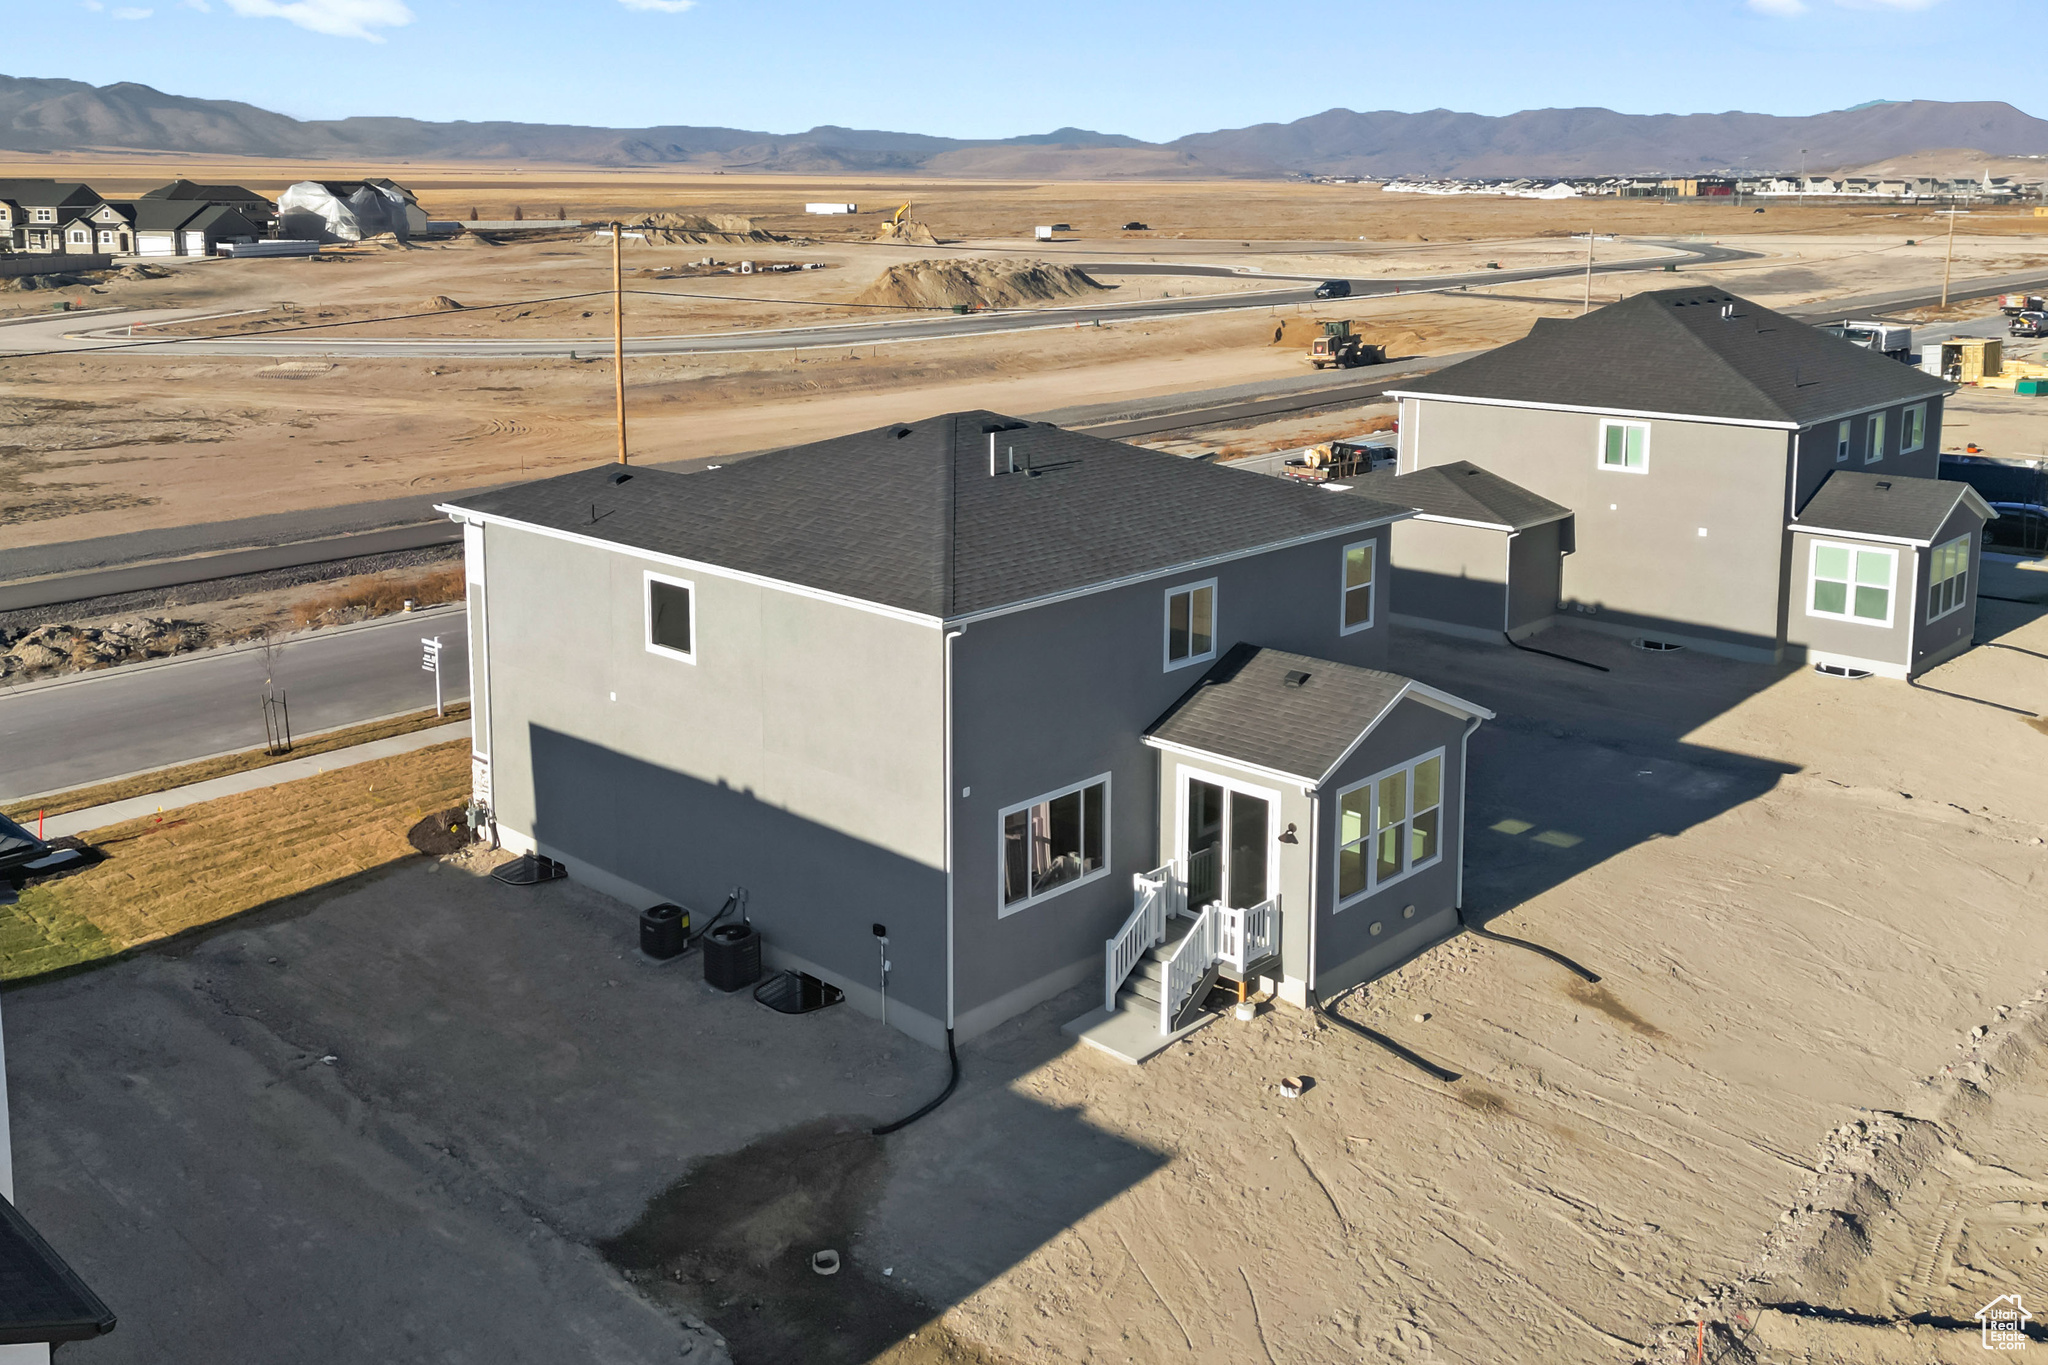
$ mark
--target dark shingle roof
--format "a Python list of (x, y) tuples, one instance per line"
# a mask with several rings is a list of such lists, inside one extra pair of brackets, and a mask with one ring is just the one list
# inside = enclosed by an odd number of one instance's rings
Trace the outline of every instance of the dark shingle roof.
[(1542, 497), (1466, 460), (1400, 474), (1386, 468), (1350, 479), (1353, 490), (1382, 501), (1415, 508), (1421, 514), (1519, 531), (1572, 515), (1572, 510)]
[(242, 186), (223, 184), (200, 184), (184, 179), (179, 179), (144, 193), (143, 199), (207, 203), (250, 204), (271, 204), (268, 199)]
[(1996, 515), (1968, 483), (1952, 480), (1879, 475), (1860, 471), (1833, 471), (1791, 523), (1798, 530), (1866, 535), (1929, 544), (1961, 502), (1970, 501), (1987, 520)]
[[(684, 473), (638, 468), (620, 485), (615, 464), (460, 499), (450, 508), (596, 538), (934, 617), (955, 618), (1270, 546), (1400, 519), (1407, 509), (974, 410), (878, 429)], [(989, 475), (991, 440), (999, 467), (1018, 472)]]
[(206, 204), (187, 201), (146, 198), (114, 205), (124, 211), (137, 231), (156, 231), (177, 230), (206, 210)]
[(1415, 690), (1482, 719), (1493, 713), (1399, 675), (1241, 643), (1230, 650), (1146, 734), (1158, 743), (1214, 755), (1313, 783), (1319, 783), (1397, 701)]
[(57, 1343), (87, 1339), (113, 1330), (116, 1317), (9, 1202), (0, 1197), (0, 1344)]
[(84, 182), (67, 182), (44, 178), (0, 180), (0, 197), (23, 205), (44, 206), (74, 206), (84, 204), (97, 205), (100, 197)]
[(1699, 416), (1800, 426), (1870, 408), (1945, 394), (1949, 386), (1918, 370), (1713, 287), (1646, 292), (1575, 319), (1541, 319), (1527, 337), (1402, 386), (1396, 392), (1434, 397), (1463, 397), (1615, 411)]

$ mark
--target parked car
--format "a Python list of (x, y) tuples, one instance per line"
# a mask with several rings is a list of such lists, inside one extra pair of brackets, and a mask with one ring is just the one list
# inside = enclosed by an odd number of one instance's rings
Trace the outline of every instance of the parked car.
[(1327, 280), (1318, 285), (1314, 292), (1314, 297), (1318, 299), (1345, 298), (1351, 295), (1351, 285), (1349, 280)]
[(2027, 310), (2012, 316), (2009, 326), (2009, 334), (2015, 337), (2037, 338), (2048, 334), (2048, 312), (2033, 310)]
[(1989, 504), (1999, 516), (1986, 524), (1984, 535), (1987, 545), (1998, 545), (2027, 550), (2048, 549), (2048, 506), (2038, 503), (1994, 501)]
[(1148, 231), (1149, 229), (1146, 224), (1140, 221), (1133, 220), (1124, 224), (1121, 230), (1126, 231)]

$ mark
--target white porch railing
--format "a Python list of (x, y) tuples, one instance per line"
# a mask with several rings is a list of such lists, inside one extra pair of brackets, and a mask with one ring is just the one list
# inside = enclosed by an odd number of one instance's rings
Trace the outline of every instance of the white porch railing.
[(1244, 909), (1219, 908), (1220, 920), (1218, 959), (1242, 975), (1249, 964), (1276, 953), (1278, 924), (1277, 898), (1270, 898), (1256, 906)]
[(1164, 965), (1161, 1005), (1161, 1034), (1173, 1033), (1173, 1020), (1179, 1008), (1218, 959), (1221, 921), (1221, 907), (1213, 903), (1201, 911), (1193, 926)]
[(1118, 992), (1147, 951), (1163, 941), (1166, 919), (1184, 911), (1184, 885), (1173, 862), (1159, 868), (1133, 877), (1134, 908), (1128, 920), (1105, 944), (1105, 1010), (1116, 1011)]

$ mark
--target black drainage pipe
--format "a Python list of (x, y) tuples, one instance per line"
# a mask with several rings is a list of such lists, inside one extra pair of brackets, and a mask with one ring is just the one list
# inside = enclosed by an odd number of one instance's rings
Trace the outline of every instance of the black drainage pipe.
[(1326, 1010), (1316, 990), (1309, 988), (1306, 995), (1317, 1015), (1364, 1038), (1441, 1082), (1452, 1083), (1461, 1079), (1460, 1073), (1439, 1066), (1378, 1031)]
[(1610, 672), (1609, 667), (1588, 661), (1525, 645), (1506, 632), (1502, 632), (1504, 637), (1510, 645), (1523, 651), (1545, 656), (1603, 672)]
[(873, 1136), (886, 1136), (902, 1129), (933, 1112), (949, 1098), (957, 1086), (960, 1074), (953, 1029), (949, 1027), (946, 1034), (950, 1073), (946, 1086), (938, 1096), (906, 1117), (870, 1130)]
[(1560, 953), (1537, 944), (1497, 933), (1463, 921), (1461, 913), (1461, 922), (1467, 932), (1487, 940), (1521, 948), (1544, 957), (1560, 965), (1589, 983), (1599, 983), (1601, 977)]

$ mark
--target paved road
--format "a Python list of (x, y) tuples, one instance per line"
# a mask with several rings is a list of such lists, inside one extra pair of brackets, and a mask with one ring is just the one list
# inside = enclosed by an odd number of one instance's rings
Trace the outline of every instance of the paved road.
[(433, 705), (433, 679), (421, 670), (421, 636), (438, 635), (445, 641), (444, 701), (466, 700), (469, 686), (465, 609), (455, 607), (304, 636), (278, 646), (270, 658), (259, 648), (211, 652), (160, 664), (122, 667), (55, 684), (0, 691), (0, 800), (63, 789), (264, 743), (260, 700), (267, 677), (287, 692), (294, 731), (306, 733)]
[[(787, 350), (836, 349), (1105, 324), (1310, 302), (1322, 275), (1279, 275), (1226, 265), (1075, 260), (1069, 263), (1104, 276), (1200, 276), (1271, 280), (1273, 288), (1233, 293), (918, 317), (896, 315), (811, 326), (631, 338), (624, 347), (631, 355), (713, 355)], [(0, 355), (55, 351), (161, 352), (272, 357), (553, 358), (608, 349), (602, 338), (451, 339), (447, 338), (367, 339), (325, 330), (288, 335), (153, 341), (131, 339), (128, 329), (200, 315), (199, 310), (154, 310), (109, 315), (85, 330), (61, 316), (0, 331)], [(1463, 274), (1351, 280), (1354, 299), (1487, 286), (1580, 275), (1584, 264)], [(1698, 265), (1753, 258), (1758, 254), (1714, 245), (1655, 239), (1623, 241), (1614, 249), (1630, 253), (1593, 265), (1599, 275), (1662, 269), (1665, 264)]]

